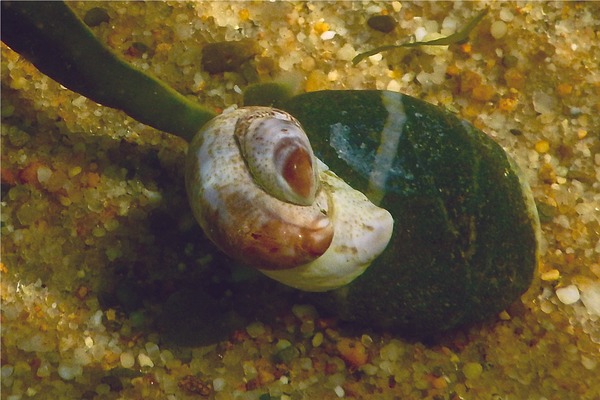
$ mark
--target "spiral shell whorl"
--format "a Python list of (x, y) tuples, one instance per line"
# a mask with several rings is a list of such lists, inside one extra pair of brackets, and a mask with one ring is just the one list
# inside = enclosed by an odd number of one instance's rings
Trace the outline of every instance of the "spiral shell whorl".
[(294, 129), (295, 120), (281, 111), (260, 107), (248, 107), (222, 114), (207, 124), (191, 143), (188, 152), (186, 183), (191, 206), (197, 219), (208, 237), (227, 254), (245, 263), (261, 269), (288, 269), (310, 262), (324, 253), (330, 245), (333, 235), (333, 228), (327, 216), (328, 198), (324, 193), (317, 193), (318, 183), (316, 176), (310, 190), (313, 200), (309, 205), (301, 206), (279, 199), (291, 196), (285, 180), (269, 180), (270, 176), (279, 175), (276, 153), (281, 152), (277, 136), (264, 131), (258, 133), (254, 127), (273, 128), (282, 120), (287, 131), (283, 138), (292, 138), (296, 151), (306, 144), (311, 161), (311, 176), (317, 165), (307, 140), (301, 128)]

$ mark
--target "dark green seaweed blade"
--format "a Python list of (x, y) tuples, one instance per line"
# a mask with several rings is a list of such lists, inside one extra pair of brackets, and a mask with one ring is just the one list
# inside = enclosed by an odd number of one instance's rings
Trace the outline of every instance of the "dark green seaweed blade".
[(214, 117), (213, 113), (193, 101), (189, 100), (164, 83), (153, 77), (140, 71), (117, 57), (95, 38), (93, 34), (65, 3), (57, 1), (2, 1), (1, 37), (3, 42), (34, 64), (42, 72), (66, 87), (100, 104), (122, 110), (135, 119), (158, 129), (190, 139), (204, 123)]

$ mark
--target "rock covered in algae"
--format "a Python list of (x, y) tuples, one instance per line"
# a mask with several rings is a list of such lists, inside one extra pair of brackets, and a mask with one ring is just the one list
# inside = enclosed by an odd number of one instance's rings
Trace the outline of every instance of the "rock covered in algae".
[(392, 213), (394, 220), (394, 234), (386, 250), (363, 274), (346, 287), (315, 298), (316, 303), (345, 319), (376, 328), (384, 328), (417, 335), (435, 333), (492, 317), (515, 301), (529, 286), (536, 266), (539, 223), (533, 197), (515, 165), (501, 147), (481, 131), (443, 109), (409, 96), (387, 91), (324, 91), (295, 96), (282, 106), (299, 119), (308, 134), (317, 156), (346, 181)]

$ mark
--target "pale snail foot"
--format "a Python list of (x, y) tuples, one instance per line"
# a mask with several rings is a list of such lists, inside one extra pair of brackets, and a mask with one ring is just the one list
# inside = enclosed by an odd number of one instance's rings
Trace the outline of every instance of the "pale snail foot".
[(231, 257), (260, 270), (269, 276), (287, 285), (306, 291), (326, 291), (345, 285), (361, 274), (367, 267), (385, 248), (391, 237), (394, 221), (388, 212), (374, 205), (361, 193), (353, 189), (330, 171), (321, 172), (307, 137), (297, 121), (286, 112), (266, 107), (247, 107), (225, 113), (213, 119), (196, 136), (189, 146), (186, 169), (186, 185), (193, 212), (208, 238)]
[(333, 223), (334, 234), (332, 243), (324, 254), (310, 263), (286, 270), (260, 270), (266, 275), (284, 284), (304, 291), (321, 292), (335, 289), (346, 285), (362, 274), (375, 258), (379, 256), (389, 243), (393, 229), (393, 218), (388, 211), (371, 203), (364, 194), (354, 189), (331, 171), (325, 171), (320, 174), (323, 190), (328, 191), (333, 205), (330, 210), (329, 215)]

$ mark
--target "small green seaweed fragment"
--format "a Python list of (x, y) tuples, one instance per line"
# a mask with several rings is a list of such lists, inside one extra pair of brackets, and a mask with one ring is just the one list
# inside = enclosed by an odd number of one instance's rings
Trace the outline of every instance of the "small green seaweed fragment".
[(351, 60), (354, 66), (364, 59), (378, 53), (399, 48), (407, 48), (428, 45), (447, 45), (466, 42), (470, 33), (483, 18), (487, 13), (489, 9), (483, 9), (466, 25), (460, 30), (448, 36), (428, 41), (422, 41), (410, 42), (394, 45), (385, 45), (359, 54)]
[(293, 96), (293, 88), (281, 82), (268, 82), (266, 83), (260, 83), (249, 85), (244, 92), (244, 97), (243, 102), (244, 106), (258, 106), (281, 107), (281, 104)]

